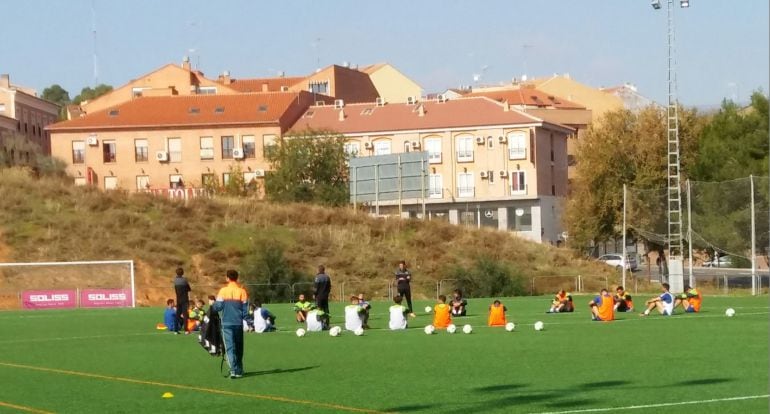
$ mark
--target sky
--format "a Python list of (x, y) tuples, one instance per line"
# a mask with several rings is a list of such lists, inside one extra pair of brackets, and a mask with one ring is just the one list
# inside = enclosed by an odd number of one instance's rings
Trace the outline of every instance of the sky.
[[(375, 1), (345, 0), (235, 0), (231, 1), (173, 0), (70, 0), (64, 1), (30, 0), (18, 1), (0, 0), (0, 73), (11, 74), (11, 82), (41, 90), (57, 82), (74, 96), (85, 86), (94, 86), (96, 81), (118, 86), (168, 63), (178, 63), (188, 54), (194, 66), (212, 79), (227, 69), (234, 78), (308, 75), (319, 67), (347, 62), (356, 66), (387, 61), (423, 87), (426, 94), (464, 85), (502, 84), (526, 74), (530, 79), (568, 73), (575, 80), (598, 88), (633, 83), (640, 93), (660, 103), (667, 102), (667, 28), (665, 0), (662, 10), (653, 10), (649, 0), (397, 0)], [(684, 105), (717, 105), (725, 98), (746, 102), (751, 92), (760, 89), (767, 94), (770, 55), (767, 0), (692, 0), (690, 8), (680, 9), (678, 0), (674, 0), (678, 97)], [(94, 70), (94, 49), (97, 57), (96, 76)]]

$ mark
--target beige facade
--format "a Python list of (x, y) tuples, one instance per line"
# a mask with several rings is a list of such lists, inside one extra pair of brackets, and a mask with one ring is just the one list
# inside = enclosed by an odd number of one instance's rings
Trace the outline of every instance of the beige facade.
[[(53, 103), (37, 97), (35, 91), (11, 84), (9, 75), (4, 74), (0, 76), (0, 119), (0, 131), (11, 132), (23, 136), (30, 142), (39, 147), (44, 154), (51, 154), (50, 135), (45, 131), (45, 127), (56, 122), (60, 107)], [(13, 123), (7, 119), (14, 119)]]
[(607, 112), (623, 108), (624, 104), (623, 100), (617, 96), (605, 92), (600, 89), (589, 86), (576, 81), (566, 74), (562, 75), (555, 75), (549, 78), (536, 79), (527, 82), (539, 90), (564, 98), (582, 105), (592, 111), (592, 121), (595, 122), (601, 118)]
[(368, 74), (380, 96), (385, 102), (396, 103), (405, 103), (410, 96), (419, 99), (422, 95), (422, 90), (421, 86), (406, 76), (391, 65), (386, 63), (381, 63), (362, 68), (361, 70)]
[[(231, 168), (238, 166), (247, 182), (254, 180), (260, 183), (268, 166), (264, 159), (264, 147), (275, 143), (281, 135), (281, 129), (278, 125), (268, 127), (254, 126), (163, 129), (145, 129), (105, 132), (77, 132), (55, 133), (52, 150), (54, 155), (67, 162), (67, 173), (73, 177), (76, 184), (91, 184), (103, 189), (124, 189), (130, 191), (141, 191), (196, 190), (202, 188), (204, 179), (212, 179), (223, 185), (229, 178)], [(233, 148), (243, 149), (243, 158), (234, 158)]]

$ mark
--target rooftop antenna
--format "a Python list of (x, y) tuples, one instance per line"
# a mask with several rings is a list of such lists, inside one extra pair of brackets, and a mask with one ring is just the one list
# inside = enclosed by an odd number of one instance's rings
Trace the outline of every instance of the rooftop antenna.
[[(197, 30), (199, 26), (197, 20), (192, 20), (187, 23), (190, 29), (190, 36), (192, 40), (191, 44), (192, 43), (197, 43), (198, 38), (197, 34)], [(194, 69), (200, 70), (200, 53), (198, 53), (198, 46), (194, 45), (188, 49), (188, 55), (191, 56), (191, 62), (194, 54), (195, 60), (195, 65)]]
[(94, 88), (98, 83), (98, 68), (97, 45), (97, 36), (96, 21), (95, 0), (92, 0), (91, 4), (92, 24), (92, 30), (93, 52), (93, 76)]

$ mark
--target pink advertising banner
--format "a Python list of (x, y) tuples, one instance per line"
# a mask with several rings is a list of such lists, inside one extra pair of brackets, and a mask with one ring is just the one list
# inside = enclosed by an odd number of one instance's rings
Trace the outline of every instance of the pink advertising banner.
[(22, 304), (24, 309), (40, 309), (63, 308), (73, 308), (77, 306), (77, 290), (37, 290), (35, 291), (22, 291)]
[(81, 307), (87, 307), (91, 308), (98, 307), (131, 307), (132, 303), (131, 291), (128, 289), (85, 289), (81, 291), (80, 298), (80, 303)]

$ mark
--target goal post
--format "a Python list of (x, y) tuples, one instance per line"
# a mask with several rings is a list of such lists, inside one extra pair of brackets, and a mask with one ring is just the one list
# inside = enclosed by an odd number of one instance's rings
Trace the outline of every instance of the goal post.
[[(0, 284), (4, 291), (14, 291), (22, 308), (27, 309), (78, 307), (136, 307), (135, 265), (133, 260), (106, 260), (102, 261), (30, 262), (0, 263)], [(0, 309), (8, 304), (0, 303)]]

